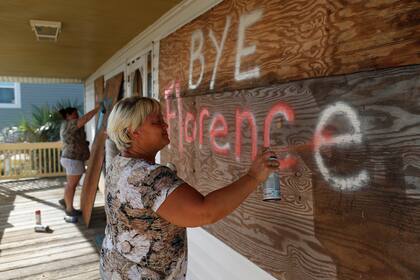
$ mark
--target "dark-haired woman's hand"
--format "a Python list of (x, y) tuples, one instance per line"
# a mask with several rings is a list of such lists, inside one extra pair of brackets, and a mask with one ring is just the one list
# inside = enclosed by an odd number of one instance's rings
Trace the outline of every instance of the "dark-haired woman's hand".
[(106, 113), (106, 106), (104, 100), (102, 100), (99, 105), (100, 105), (100, 112), (104, 114)]

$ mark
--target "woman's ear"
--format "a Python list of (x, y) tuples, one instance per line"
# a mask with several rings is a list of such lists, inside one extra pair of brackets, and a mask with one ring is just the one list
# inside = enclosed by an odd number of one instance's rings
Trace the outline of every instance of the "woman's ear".
[(140, 127), (134, 130), (128, 129), (128, 131), (130, 138), (134, 140), (135, 139), (139, 138), (140, 137), (142, 133), (140, 132), (142, 132)]

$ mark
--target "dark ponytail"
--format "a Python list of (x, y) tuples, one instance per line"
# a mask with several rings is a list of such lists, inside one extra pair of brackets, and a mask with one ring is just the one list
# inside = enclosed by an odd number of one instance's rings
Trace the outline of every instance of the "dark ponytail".
[(76, 111), (77, 113), (77, 109), (73, 107), (69, 107), (61, 109), (58, 111), (60, 115), (61, 115), (63, 119), (66, 119), (66, 117)]

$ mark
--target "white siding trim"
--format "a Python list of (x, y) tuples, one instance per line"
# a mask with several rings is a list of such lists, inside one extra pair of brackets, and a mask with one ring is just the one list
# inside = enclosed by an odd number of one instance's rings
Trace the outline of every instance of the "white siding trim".
[[(95, 107), (94, 85), (90, 85), (86, 87), (85, 88), (85, 96), (84, 113), (87, 113)], [(85, 126), (86, 135), (89, 142), (90, 140), (90, 147), (92, 146), (94, 137), (95, 137), (95, 125), (97, 116), (93, 117)]]
[(138, 56), (129, 60), (127, 63), (125, 73), (126, 74), (125, 79), (126, 83), (125, 87), (127, 92), (126, 96), (133, 96), (133, 85), (135, 73), (136, 70), (139, 70), (141, 76), (142, 82), (142, 92), (143, 96), (147, 96), (148, 87), (152, 85), (148, 85), (148, 78), (147, 74), (148, 66), (148, 54), (152, 52), (152, 48), (148, 47), (145, 52)]
[(152, 52), (152, 90), (153, 96), (155, 99), (159, 99), (159, 55), (160, 41), (156, 41), (153, 43)]
[(272, 280), (276, 280), (275, 278), (263, 270), (246, 258), (206, 231), (201, 228), (188, 228), (188, 265), (187, 280)]
[(104, 79), (106, 85), (106, 81), (118, 74), (122, 72), (125, 73), (125, 70), (126, 66), (124, 62), (122, 62), (117, 65), (115, 65), (115, 67), (111, 69), (106, 73), (104, 73)]

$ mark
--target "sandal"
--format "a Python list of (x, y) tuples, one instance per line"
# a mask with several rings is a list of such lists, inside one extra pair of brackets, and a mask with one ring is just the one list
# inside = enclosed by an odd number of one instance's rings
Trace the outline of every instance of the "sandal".
[(58, 199), (58, 203), (65, 209), (66, 209), (66, 203), (64, 198), (63, 198), (59, 200)]
[[(66, 203), (64, 199), (65, 198), (58, 200), (58, 202), (64, 209), (65, 211), (66, 209)], [(82, 215), (82, 211), (80, 210), (75, 210), (74, 208), (73, 212), (76, 212), (76, 216), (78, 215)], [(67, 216), (67, 212), (66, 210), (66, 214)]]
[(69, 223), (77, 223), (78, 221), (78, 214), (76, 210), (74, 210), (70, 212), (66, 211), (65, 212), (64, 220)]

